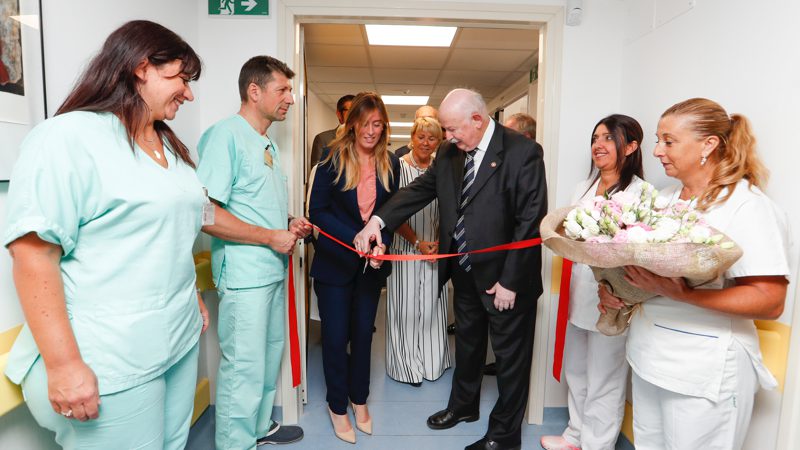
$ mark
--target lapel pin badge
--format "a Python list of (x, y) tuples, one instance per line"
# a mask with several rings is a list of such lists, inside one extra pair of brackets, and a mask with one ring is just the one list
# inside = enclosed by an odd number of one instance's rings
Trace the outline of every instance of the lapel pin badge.
[(497, 165), (497, 163), (493, 161), (492, 161), (490, 165), (490, 167), (495, 168)]

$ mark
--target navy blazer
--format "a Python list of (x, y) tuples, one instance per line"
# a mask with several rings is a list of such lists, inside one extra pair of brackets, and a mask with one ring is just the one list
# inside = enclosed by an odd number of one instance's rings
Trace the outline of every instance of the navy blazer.
[[(310, 222), (345, 243), (352, 246), (355, 236), (364, 226), (359, 209), (356, 189), (344, 190), (344, 176), (335, 184), (336, 172), (331, 160), (318, 165), (311, 191), (309, 209)], [(351, 283), (360, 272), (364, 271), (364, 259), (325, 236), (320, 234), (315, 246), (315, 253), (311, 268), (311, 277), (324, 283), (341, 286)], [(391, 187), (388, 193), (376, 175), (376, 204), (373, 212), (378, 210), (399, 189), (400, 173), (400, 165), (399, 158), (390, 152), (389, 156), (392, 169), (392, 174), (389, 180)], [(381, 282), (391, 273), (391, 264), (387, 261), (377, 270), (367, 267), (365, 274)], [(382, 241), (388, 248), (391, 244), (393, 232), (385, 228), (382, 232)], [(322, 153), (322, 161), (328, 155), (329, 149), (325, 148)]]

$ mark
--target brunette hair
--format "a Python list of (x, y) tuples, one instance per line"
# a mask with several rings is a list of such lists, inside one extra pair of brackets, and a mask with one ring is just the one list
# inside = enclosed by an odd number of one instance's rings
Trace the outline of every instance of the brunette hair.
[(241, 68), (238, 80), (238, 85), (241, 102), (247, 101), (247, 89), (250, 84), (253, 83), (262, 88), (275, 78), (273, 73), (278, 72), (290, 79), (294, 78), (294, 73), (284, 62), (270, 56), (263, 55), (250, 58)]
[[(199, 79), (202, 65), (198, 55), (180, 36), (159, 24), (143, 20), (129, 21), (109, 35), (99, 53), (90, 62), (75, 86), (57, 111), (56, 115), (77, 111), (110, 112), (116, 115), (125, 126), (132, 151), (138, 128), (148, 119), (149, 108), (138, 92), (139, 81), (135, 73), (136, 68), (145, 60), (157, 67), (177, 60), (181, 60), (181, 72), (193, 81)], [(167, 138), (169, 150), (190, 166), (195, 167), (188, 149), (164, 121), (158, 120), (153, 123), (159, 139)]]
[(384, 130), (375, 146), (376, 172), (377, 177), (386, 191), (391, 191), (390, 179), (394, 176), (391, 163), (387, 144), (390, 131), (388, 115), (384, 104), (379, 95), (373, 92), (363, 92), (356, 95), (353, 100), (342, 131), (337, 136), (329, 145), (331, 150), (322, 162), (326, 163), (330, 160), (337, 172), (336, 183), (344, 176), (346, 181), (343, 190), (356, 189), (360, 179), (360, 168), (359, 159), (356, 148), (356, 126), (362, 124), (372, 112), (378, 111), (384, 124)]
[[(624, 191), (630, 184), (634, 176), (643, 177), (643, 173), (641, 143), (643, 138), (643, 131), (641, 125), (634, 118), (621, 114), (612, 114), (602, 119), (594, 126), (590, 142), (593, 143), (594, 133), (600, 125), (604, 125), (608, 130), (616, 146), (616, 167), (620, 175), (618, 182), (606, 190), (609, 194), (619, 191)], [(591, 159), (589, 177), (595, 174), (589, 189), (601, 175)], [(635, 150), (626, 157), (625, 149), (628, 145), (635, 142), (636, 146)]]
[(345, 108), (345, 103), (350, 102), (356, 97), (350, 93), (339, 98), (337, 102), (336, 108), (337, 112), (341, 113), (344, 112)]
[[(724, 203), (732, 195), (737, 183), (743, 178), (747, 180), (750, 186), (765, 187), (769, 174), (768, 170), (761, 161), (756, 150), (756, 141), (749, 120), (741, 114), (728, 114), (717, 102), (703, 98), (693, 98), (676, 104), (667, 109), (660, 117), (675, 116), (682, 116), (687, 118), (686, 124), (697, 139), (701, 140), (714, 135), (720, 140), (715, 150), (709, 155), (708, 160), (714, 164), (713, 173), (708, 185), (698, 199), (698, 209), (704, 210), (716, 204)], [(721, 198), (717, 198), (722, 191), (727, 188), (727, 193)]]

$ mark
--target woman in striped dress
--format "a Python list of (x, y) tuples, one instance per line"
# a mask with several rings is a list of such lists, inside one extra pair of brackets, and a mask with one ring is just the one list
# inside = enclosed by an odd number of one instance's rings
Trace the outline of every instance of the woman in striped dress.
[[(424, 379), (435, 381), (451, 364), (447, 333), (447, 287), (438, 292), (437, 262), (433, 261), (408, 261), (395, 263), (388, 281), (386, 329), (386, 372), (392, 379), (418, 387)], [(395, 238), (392, 245), (392, 254), (421, 254), (428, 255), (438, 253), (438, 233), (439, 217), (438, 202), (435, 200), (413, 216), (395, 232), (402, 238)], [(416, 119), (411, 131), (410, 152), (401, 158), (400, 188), (408, 185), (428, 168), (442, 139), (442, 130), (438, 120), (428, 117)]]

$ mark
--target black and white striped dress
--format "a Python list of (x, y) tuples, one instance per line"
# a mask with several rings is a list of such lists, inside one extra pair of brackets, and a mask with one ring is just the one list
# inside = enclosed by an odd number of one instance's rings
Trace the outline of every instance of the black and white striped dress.
[[(415, 383), (439, 378), (445, 370), (451, 366), (451, 360), (447, 332), (447, 290), (446, 286), (438, 293), (438, 264), (425, 261), (393, 262), (393, 270), (388, 280), (386, 330), (386, 369), (389, 376), (397, 381)], [(407, 221), (420, 241), (437, 241), (439, 216), (438, 201), (434, 200)], [(414, 167), (401, 158), (401, 189), (425, 171)], [(413, 245), (397, 234), (392, 243), (392, 254), (419, 254)]]

